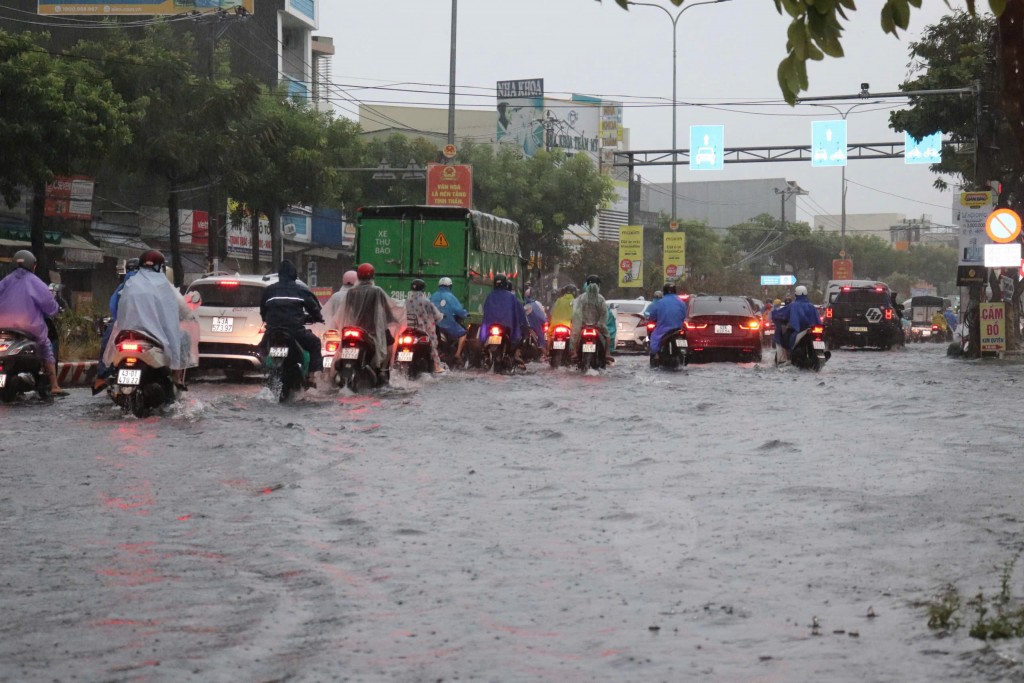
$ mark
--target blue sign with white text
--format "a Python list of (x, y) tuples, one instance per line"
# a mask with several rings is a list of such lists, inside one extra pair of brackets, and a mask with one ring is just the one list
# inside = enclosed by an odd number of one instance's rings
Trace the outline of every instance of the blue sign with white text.
[(761, 275), (760, 280), (762, 286), (778, 286), (793, 285), (796, 283), (796, 279), (795, 275)]
[(724, 162), (724, 126), (718, 125), (700, 125), (698, 126), (690, 126), (690, 153), (689, 162), (690, 170), (722, 170)]
[(847, 166), (847, 126), (845, 120), (833, 120), (829, 121), (812, 121), (812, 142), (811, 146), (812, 158), (812, 166), (817, 167)]
[(919, 141), (905, 131), (905, 164), (936, 164), (941, 162), (942, 132), (937, 132), (923, 137)]

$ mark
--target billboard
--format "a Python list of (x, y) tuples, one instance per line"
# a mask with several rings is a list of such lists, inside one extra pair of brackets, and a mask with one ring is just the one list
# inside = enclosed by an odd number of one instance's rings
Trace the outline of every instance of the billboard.
[(46, 189), (44, 212), (44, 216), (65, 219), (92, 220), (92, 206), (95, 183), (93, 177), (77, 175), (75, 176), (56, 176), (53, 183), (47, 184)]
[(622, 226), (619, 230), (619, 287), (643, 287), (643, 226)]
[(986, 221), (993, 210), (995, 199), (992, 192), (963, 192), (954, 194), (953, 218), (958, 228), (959, 256), (959, 265), (984, 265), (984, 245), (992, 243), (985, 230)]
[(254, 11), (255, 0), (79, 0), (72, 2), (64, 2), (56, 0), (39, 0), (37, 7), (39, 15), (62, 16), (129, 16), (174, 15), (197, 11), (201, 12), (242, 7), (250, 13)]
[[(246, 207), (241, 207), (237, 201), (229, 200), (228, 205), (226, 230), (227, 246), (227, 252), (229, 256), (245, 258), (251, 258), (252, 252), (252, 232), (251, 227), (252, 215), (250, 210)], [(259, 230), (259, 249), (261, 261), (270, 261), (272, 243), (269, 220), (264, 214), (260, 214), (258, 226)]]
[(433, 206), (454, 206), (472, 209), (472, 165), (444, 164), (427, 164), (426, 204)]
[(677, 232), (664, 232), (663, 237), (664, 273), (666, 281), (674, 281), (684, 276), (685, 272), (685, 233)]
[(545, 146), (544, 111), (544, 88), (543, 79), (525, 79), (527, 80), (497, 81), (497, 142), (507, 144), (515, 144), (523, 149), (525, 155), (531, 157)]
[(593, 160), (596, 166), (600, 155), (601, 141), (601, 108), (599, 100), (587, 101), (576, 99), (572, 101), (546, 99), (544, 116), (547, 129), (547, 146), (553, 149), (561, 149), (568, 154), (587, 153)]

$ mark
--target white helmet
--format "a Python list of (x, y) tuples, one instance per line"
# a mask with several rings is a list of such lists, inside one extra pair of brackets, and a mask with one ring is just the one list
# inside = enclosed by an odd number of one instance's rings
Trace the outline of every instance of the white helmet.
[(443, 277), (439, 279), (438, 286), (446, 286), (451, 287), (453, 283), (450, 277)]
[(794, 288), (794, 296), (806, 296), (808, 292), (806, 286), (800, 285)]

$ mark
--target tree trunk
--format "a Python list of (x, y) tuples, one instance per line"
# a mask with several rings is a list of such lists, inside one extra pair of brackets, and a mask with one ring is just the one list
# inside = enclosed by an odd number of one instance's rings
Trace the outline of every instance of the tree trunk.
[(33, 196), (30, 219), (31, 241), (32, 251), (37, 260), (35, 274), (46, 283), (50, 284), (49, 263), (45, 248), (44, 221), (46, 184), (42, 181), (36, 181), (33, 186)]
[(172, 180), (168, 200), (170, 235), (171, 261), (173, 272), (173, 284), (180, 289), (184, 282), (184, 271), (181, 253), (181, 248), (177, 183)]
[(260, 241), (259, 228), (259, 219), (260, 211), (259, 207), (249, 207), (250, 211), (251, 250), (251, 260), (253, 273), (257, 274), (261, 273), (259, 239)]
[(283, 242), (281, 230), (281, 221), (282, 211), (278, 206), (274, 206), (268, 216), (270, 225), (272, 264), (273, 272), (277, 271), (284, 256), (283, 251)]
[(998, 22), (999, 52), (998, 59), (1002, 72), (1001, 109), (1013, 131), (1017, 142), (1019, 156), (1024, 159), (1024, 80), (1020, 77), (1024, 68), (1024, 2), (1007, 2)]

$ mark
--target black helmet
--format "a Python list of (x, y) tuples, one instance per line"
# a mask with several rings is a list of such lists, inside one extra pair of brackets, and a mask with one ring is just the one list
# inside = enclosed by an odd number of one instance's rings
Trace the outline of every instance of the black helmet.
[(137, 258), (132, 258), (125, 261), (125, 272), (130, 272), (139, 270), (140, 264), (140, 260)]
[(578, 295), (578, 288), (573, 284), (569, 284), (564, 287), (563, 292), (574, 296)]
[(601, 280), (599, 276), (595, 274), (590, 274), (586, 279), (585, 284), (589, 285), (590, 284), (596, 284), (601, 285)]
[(675, 283), (668, 282), (663, 285), (662, 291), (663, 294), (676, 294), (677, 292)]
[(494, 276), (493, 283), (494, 288), (497, 289), (506, 288), (508, 284), (508, 278), (506, 274), (502, 273), (499, 273)]
[(425, 282), (421, 279), (416, 278), (412, 281), (410, 286), (412, 291), (417, 291), (421, 292), (425, 290)]

